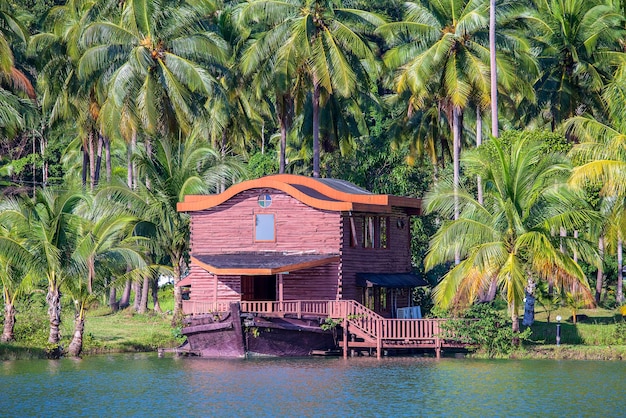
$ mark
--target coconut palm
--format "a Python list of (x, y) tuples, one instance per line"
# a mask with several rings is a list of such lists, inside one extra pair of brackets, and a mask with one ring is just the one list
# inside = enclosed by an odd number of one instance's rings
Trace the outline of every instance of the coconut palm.
[[(377, 15), (361, 10), (343, 8), (340, 1), (326, 0), (256, 0), (242, 4), (239, 14), (242, 24), (262, 28), (243, 55), (241, 62), (244, 74), (250, 74), (260, 69), (266, 78), (262, 85), (274, 89), (278, 102), (285, 97), (287, 105), (283, 107), (282, 112), (287, 112), (291, 98), (304, 97), (304, 92), (310, 91), (312, 104), (313, 168), (313, 177), (320, 177), (320, 109), (329, 96), (336, 95), (343, 97), (353, 96), (358, 88), (368, 90), (367, 83), (373, 78), (376, 67), (374, 51), (365, 37), (385, 21)], [(286, 124), (280, 117), (282, 129), (286, 129)]]
[[(461, 255), (462, 261), (447, 273), (434, 291), (435, 300), (442, 306), (472, 304), (495, 278), (508, 303), (515, 331), (519, 331), (518, 314), (528, 281), (553, 281), (559, 286), (573, 292), (580, 292), (589, 303), (593, 301), (586, 278), (580, 267), (571, 257), (575, 253), (583, 259), (597, 264), (597, 254), (590, 243), (573, 237), (561, 237), (553, 232), (561, 230), (580, 230), (597, 220), (597, 213), (583, 205), (581, 196), (562, 184), (570, 172), (570, 166), (565, 156), (549, 152), (542, 143), (531, 141), (527, 135), (507, 145), (495, 138), (486, 145), (466, 154), (463, 160), (471, 172), (481, 174), (485, 185), (484, 203), (480, 204), (468, 191), (458, 192), (461, 212), (457, 220), (446, 222), (432, 238), (425, 264), (428, 270), (439, 264), (453, 260), (456, 253)], [(437, 211), (448, 217), (454, 209), (454, 189), (442, 185), (426, 197), (426, 212)]]
[(539, 109), (529, 114), (547, 114), (553, 130), (567, 118), (587, 112), (596, 112), (602, 109), (600, 97), (603, 86), (610, 79), (611, 71), (607, 64), (621, 54), (622, 49), (621, 42), (624, 38), (624, 16), (618, 9), (602, 0), (535, 0), (524, 19), (530, 29), (528, 34), (541, 50), (539, 57), (542, 73), (535, 85), (537, 92)]
[[(460, 159), (463, 114), (473, 100), (482, 109), (490, 102), (490, 50), (488, 46), (488, 2), (483, 0), (463, 0), (465, 1), (419, 2), (407, 2), (403, 21), (384, 24), (378, 30), (392, 48), (384, 56), (385, 63), (396, 72), (394, 88), (398, 93), (410, 92), (411, 105), (414, 109), (426, 111), (426, 106), (434, 105), (444, 113), (453, 135), (452, 148), (454, 171), (453, 184), (458, 187), (460, 179)], [(524, 77), (517, 76), (512, 58), (512, 51), (517, 48), (521, 59), (528, 49), (521, 39), (503, 29), (499, 34), (498, 43), (506, 47), (498, 50), (497, 63), (499, 85), (509, 94), (514, 91), (526, 91)], [(520, 67), (525, 67), (533, 61), (527, 58), (520, 60)], [(502, 19), (507, 18), (507, 9), (502, 9)], [(458, 219), (459, 213), (457, 209), (453, 215)]]
[(213, 2), (185, 3), (173, 0), (160, 1), (148, 0), (135, 0), (125, 2), (118, 21), (103, 21), (95, 22), (86, 27), (82, 39), (86, 49), (80, 60), (79, 73), (84, 79), (96, 75), (107, 88), (108, 95), (114, 99), (118, 109), (130, 103), (141, 121), (142, 129), (149, 135), (164, 134), (177, 134), (179, 129), (189, 134), (196, 118), (203, 115), (206, 100), (219, 85), (215, 77), (221, 73), (228, 51), (228, 44), (206, 25), (206, 17), (216, 12), (216, 6)]
[(12, 7), (7, 1), (3, 0), (0, 3), (0, 138), (12, 138), (21, 130), (26, 128), (30, 117), (35, 113), (33, 103), (27, 98), (35, 99), (35, 91), (29, 80), (16, 64), (14, 54), (14, 48), (27, 44), (28, 38), (28, 33), (26, 29), (11, 11)]
[(32, 254), (33, 260), (29, 266), (35, 282), (43, 281), (47, 288), (47, 297), (50, 331), (48, 340), (49, 346), (49, 356), (56, 357), (61, 355), (59, 326), (61, 322), (61, 285), (66, 281), (80, 276), (86, 269), (85, 259), (75, 252), (79, 230), (83, 221), (77, 213), (77, 208), (87, 199), (83, 194), (70, 191), (58, 192), (47, 189), (37, 191), (34, 200), (24, 199), (19, 206), (4, 211), (3, 215), (11, 218), (23, 225), (23, 229), (18, 232), (24, 238), (24, 246)]
[(17, 299), (23, 291), (29, 287), (30, 283), (28, 279), (28, 266), (32, 265), (32, 257), (26, 248), (23, 247), (18, 235), (18, 230), (23, 229), (25, 226), (20, 219), (15, 220), (4, 214), (4, 209), (12, 209), (18, 204), (14, 201), (7, 201), (2, 204), (0, 211), (0, 284), (2, 291), (4, 306), (4, 323), (2, 335), (0, 341), (5, 342), (13, 341), (14, 337), (15, 314), (16, 316), (15, 305)]
[(107, 2), (96, 3), (85, 0), (70, 0), (64, 4), (53, 7), (46, 18), (45, 32), (38, 33), (31, 38), (29, 45), (29, 51), (36, 59), (38, 66), (38, 87), (41, 97), (42, 112), (49, 127), (68, 121), (75, 130), (75, 137), (68, 150), (80, 149), (82, 153), (82, 177), (83, 187), (89, 183), (93, 190), (98, 181), (100, 166), (100, 158), (95, 157), (99, 150), (100, 157), (103, 139), (96, 124), (102, 101), (102, 87), (95, 78), (88, 79), (79, 77), (77, 69), (82, 50), (80, 38), (85, 27), (107, 11)]
[[(189, 220), (187, 215), (177, 212), (176, 204), (182, 201), (186, 194), (200, 194), (218, 190), (224, 184), (242, 178), (243, 174), (242, 166), (237, 160), (224, 158), (220, 153), (202, 144), (198, 137), (193, 136), (185, 140), (173, 143), (167, 139), (161, 139), (155, 142), (152, 157), (143, 152), (137, 161), (140, 178), (145, 178), (146, 182), (139, 182), (137, 191), (121, 186), (109, 187), (105, 192), (115, 201), (128, 208), (134, 215), (142, 220), (135, 229), (138, 235), (152, 237), (149, 241), (151, 251), (156, 258), (167, 261), (172, 270), (175, 284), (180, 280), (185, 267), (185, 257), (188, 250), (189, 234)], [(174, 320), (178, 320), (182, 310), (182, 294), (179, 288), (175, 286), (175, 299)]]

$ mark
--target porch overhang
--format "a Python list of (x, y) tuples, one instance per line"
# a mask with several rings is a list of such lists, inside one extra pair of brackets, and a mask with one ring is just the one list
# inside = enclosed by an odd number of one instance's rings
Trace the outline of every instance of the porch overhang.
[(428, 282), (422, 278), (412, 273), (356, 273), (356, 285), (362, 287), (374, 287), (397, 288), (407, 288), (428, 286)]
[(339, 255), (335, 254), (288, 253), (278, 252), (250, 252), (246, 253), (216, 254), (208, 254), (192, 256), (191, 260), (204, 269), (213, 274), (226, 275), (272, 275), (321, 266), (334, 262), (339, 262)]

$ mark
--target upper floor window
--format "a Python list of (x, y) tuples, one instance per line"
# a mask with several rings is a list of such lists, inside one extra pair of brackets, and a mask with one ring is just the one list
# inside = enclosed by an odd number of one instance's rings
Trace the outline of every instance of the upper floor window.
[(272, 199), (270, 195), (268, 194), (261, 194), (258, 198), (258, 205), (262, 208), (267, 208), (271, 205), (272, 201)]
[[(388, 248), (389, 242), (389, 217), (385, 216), (365, 216), (361, 217), (350, 217), (350, 247), (377, 248)], [(360, 223), (360, 228), (354, 224)]]
[(275, 218), (274, 214), (255, 214), (255, 241), (275, 241)]

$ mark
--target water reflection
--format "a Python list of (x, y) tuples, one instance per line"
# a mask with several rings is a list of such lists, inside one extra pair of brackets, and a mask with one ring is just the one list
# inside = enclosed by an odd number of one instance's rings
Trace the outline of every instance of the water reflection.
[(65, 359), (57, 361), (5, 361), (0, 368), (0, 416), (7, 416), (175, 416), (201, 417), (262, 416), (481, 416), (622, 416), (620, 384), (626, 371), (626, 364), (618, 362), (549, 361), (486, 361), (453, 359), (389, 358), (378, 360), (370, 358), (344, 359), (339, 358), (222, 360), (159, 358), (152, 354), (93, 357), (78, 361)]

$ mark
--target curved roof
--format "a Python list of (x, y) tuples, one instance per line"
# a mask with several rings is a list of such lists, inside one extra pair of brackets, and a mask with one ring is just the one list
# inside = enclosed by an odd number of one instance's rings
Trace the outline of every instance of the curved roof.
[(347, 181), (336, 179), (316, 178), (287, 174), (278, 174), (242, 182), (234, 185), (222, 193), (211, 195), (186, 195), (183, 202), (178, 203), (178, 211), (193, 212), (216, 207), (241, 192), (252, 189), (263, 189), (270, 188), (283, 191), (303, 203), (315, 208), (334, 211), (390, 212), (392, 207), (399, 207), (407, 209), (409, 213), (418, 214), (421, 203), (420, 199), (387, 195), (374, 194)]

